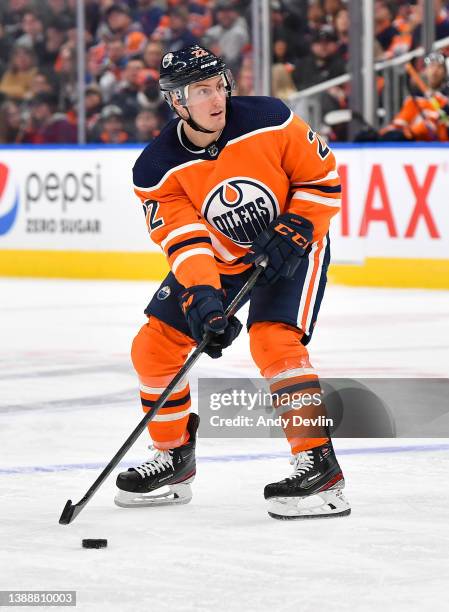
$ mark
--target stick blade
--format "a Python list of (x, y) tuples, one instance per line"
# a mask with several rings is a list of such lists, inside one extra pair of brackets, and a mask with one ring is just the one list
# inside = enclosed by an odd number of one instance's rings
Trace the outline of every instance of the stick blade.
[(88, 500), (87, 496), (86, 496), (76, 504), (72, 504), (72, 501), (70, 500), (67, 501), (59, 520), (59, 524), (64, 525), (70, 524), (82, 510), (86, 504)]
[(76, 505), (73, 505), (71, 500), (68, 500), (66, 503), (61, 515), (59, 519), (59, 524), (66, 525), (66, 524), (70, 524), (74, 517), (74, 516)]

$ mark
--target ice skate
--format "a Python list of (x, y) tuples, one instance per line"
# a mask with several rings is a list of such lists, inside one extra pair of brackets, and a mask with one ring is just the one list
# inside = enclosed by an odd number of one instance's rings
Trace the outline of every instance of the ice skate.
[[(195, 454), (196, 434), (199, 423), (199, 417), (191, 412), (187, 427), (190, 437), (187, 443), (177, 448), (166, 450), (157, 450), (153, 458), (137, 467), (128, 469), (118, 475), (116, 483), (119, 490), (116, 495), (114, 501), (116, 505), (127, 508), (136, 507), (184, 504), (188, 503), (192, 497), (190, 484), (194, 479), (196, 471)], [(152, 493), (162, 488), (166, 489), (159, 493)]]
[(290, 462), (295, 466), (292, 475), (281, 481), (265, 485), (264, 496), (268, 501), (268, 513), (272, 518), (284, 520), (308, 518), (320, 518), (349, 515), (351, 511), (350, 505), (343, 496), (344, 480), (342, 472), (335, 455), (331, 441), (322, 446), (298, 453), (292, 457)]

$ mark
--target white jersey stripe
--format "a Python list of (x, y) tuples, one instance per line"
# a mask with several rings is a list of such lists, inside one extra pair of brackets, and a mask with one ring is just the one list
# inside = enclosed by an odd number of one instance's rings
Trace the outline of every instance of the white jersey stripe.
[(297, 325), (303, 332), (307, 334), (307, 330), (302, 328), (302, 321), (304, 317), (304, 312), (306, 308), (307, 301), (307, 297), (312, 276), (314, 267), (314, 259), (315, 253), (318, 247), (318, 242), (314, 242), (312, 246), (311, 250), (308, 257), (308, 267), (307, 272), (302, 291), (300, 303), (298, 312)]
[(179, 412), (168, 414), (163, 414), (159, 413), (151, 420), (154, 422), (166, 422), (179, 420), (190, 414), (191, 411), (189, 407), (189, 409)]
[(270, 385), (274, 384), (280, 381), (285, 379), (292, 378), (300, 376), (313, 375), (317, 375), (317, 374), (314, 368), (295, 368), (280, 373), (275, 376), (268, 381)]
[(228, 261), (229, 262), (233, 261), (238, 258), (238, 256), (231, 254), (216, 236), (210, 232), (210, 236), (213, 247), (224, 261)]
[(309, 305), (309, 310), (307, 314), (306, 326), (307, 332), (306, 330), (307, 335), (310, 331), (311, 323), (316, 300), (316, 297), (321, 278), (321, 276), (323, 265), (324, 257), (328, 241), (326, 236), (324, 237), (321, 249), (319, 255), (318, 269), (315, 278), (311, 297)]
[[(166, 387), (159, 388), (157, 387), (150, 387), (140, 382), (140, 390), (144, 393), (156, 395), (161, 395), (165, 391)], [(176, 385), (172, 392), (172, 394), (180, 392), (187, 388), (189, 382), (184, 378), (181, 382)]]
[(171, 231), (163, 241), (161, 241), (160, 246), (164, 249), (167, 244), (172, 240), (178, 236), (196, 231), (203, 231), (209, 233), (207, 229), (204, 224), (200, 223), (192, 223), (176, 229)]
[(316, 203), (322, 204), (328, 206), (335, 207), (339, 208), (341, 204), (341, 198), (331, 198), (317, 195), (306, 192), (297, 191), (293, 194), (292, 199), (296, 199)]
[(172, 270), (173, 274), (175, 274), (180, 264), (183, 263), (187, 259), (193, 256), (198, 255), (206, 255), (214, 257), (213, 250), (206, 248), (195, 248), (182, 253), (175, 258), (172, 264)]

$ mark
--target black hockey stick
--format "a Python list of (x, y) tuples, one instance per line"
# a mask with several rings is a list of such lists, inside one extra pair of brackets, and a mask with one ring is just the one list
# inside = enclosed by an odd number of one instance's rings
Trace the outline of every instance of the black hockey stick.
[[(145, 415), (92, 485), (81, 500), (75, 504), (68, 500), (63, 510), (59, 520), (60, 524), (65, 525), (70, 524), (76, 517), (115, 468), (123, 457), (135, 442), (147, 425), (154, 417), (156, 413), (165, 403), (175, 387), (181, 381), (196, 362), (204, 350), (209, 341), (209, 336), (206, 336), (197, 347), (163, 392), (156, 403)], [(266, 266), (268, 260), (266, 258), (257, 262), (256, 268), (248, 280), (231, 303), (226, 310), (227, 317), (234, 315), (241, 301), (254, 286), (259, 276)]]

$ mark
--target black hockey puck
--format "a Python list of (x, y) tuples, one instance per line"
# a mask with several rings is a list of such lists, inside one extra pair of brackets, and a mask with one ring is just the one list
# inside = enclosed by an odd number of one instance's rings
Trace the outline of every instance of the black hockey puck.
[(91, 548), (89, 549), (95, 548), (93, 549), (106, 548), (107, 546), (107, 539), (83, 539), (82, 542), (82, 547), (85, 548)]

